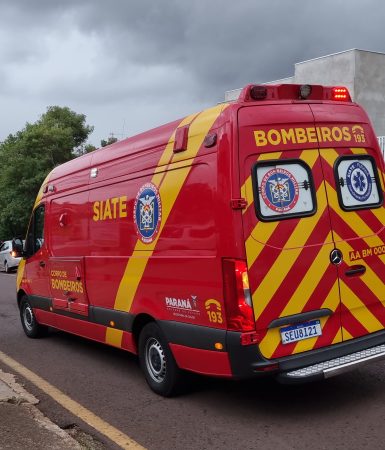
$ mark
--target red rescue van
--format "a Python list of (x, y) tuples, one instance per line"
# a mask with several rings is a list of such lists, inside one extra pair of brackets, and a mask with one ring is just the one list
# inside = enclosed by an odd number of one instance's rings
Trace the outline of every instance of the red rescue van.
[(24, 330), (28, 337), (39, 337), (49, 326), (138, 354), (147, 382), (155, 392), (168, 397), (178, 390), (185, 370), (217, 377), (245, 378), (269, 373), (290, 384), (329, 377), (385, 356), (385, 252), (384, 165), (375, 134), (364, 110), (352, 101), (346, 88), (284, 84), (263, 86), (247, 85), (236, 101), (222, 104), (88, 154), (55, 168), (44, 181), (35, 204), (17, 277), (17, 298)]

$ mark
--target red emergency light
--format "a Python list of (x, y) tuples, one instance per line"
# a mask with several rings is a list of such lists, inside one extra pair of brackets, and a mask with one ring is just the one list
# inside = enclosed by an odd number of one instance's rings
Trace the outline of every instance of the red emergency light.
[(345, 87), (333, 87), (332, 90), (332, 100), (341, 101), (350, 101), (350, 95), (348, 89)]

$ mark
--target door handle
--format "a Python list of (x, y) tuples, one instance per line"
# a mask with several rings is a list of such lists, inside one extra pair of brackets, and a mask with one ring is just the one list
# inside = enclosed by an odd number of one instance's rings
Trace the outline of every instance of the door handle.
[(39, 266), (43, 268), (43, 267), (47, 266), (46, 265), (45, 261), (40, 261), (39, 264)]
[(366, 267), (362, 265), (353, 265), (355, 266), (351, 266), (351, 268), (345, 272), (345, 275), (349, 277), (351, 276), (355, 276), (362, 275), (366, 272)]

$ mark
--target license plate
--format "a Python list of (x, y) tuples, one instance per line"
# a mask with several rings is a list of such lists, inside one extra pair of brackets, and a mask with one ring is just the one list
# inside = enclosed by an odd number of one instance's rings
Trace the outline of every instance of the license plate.
[(280, 329), (282, 343), (287, 344), (310, 338), (316, 337), (322, 335), (322, 331), (319, 319), (305, 323), (303, 323), (283, 328)]

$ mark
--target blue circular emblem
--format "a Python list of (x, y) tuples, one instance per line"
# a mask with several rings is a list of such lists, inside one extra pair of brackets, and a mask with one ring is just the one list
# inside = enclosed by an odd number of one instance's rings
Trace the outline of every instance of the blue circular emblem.
[(134, 206), (134, 221), (136, 225), (137, 233), (139, 238), (142, 242), (147, 244), (153, 242), (159, 230), (159, 226), (161, 221), (161, 214), (162, 210), (161, 205), (161, 201), (158, 189), (153, 183), (145, 183), (140, 189), (137, 194)]
[(282, 168), (275, 168), (268, 171), (264, 176), (261, 182), (261, 196), (266, 205), (272, 210), (278, 213), (284, 213), (290, 211), (297, 204), (299, 197), (299, 187), (297, 181), (291, 172)]
[(370, 197), (372, 190), (372, 183), (370, 174), (368, 170), (361, 162), (355, 161), (348, 167), (346, 175), (346, 181), (348, 189), (353, 198), (360, 202), (365, 202)]

